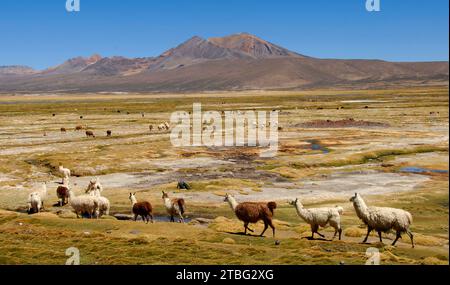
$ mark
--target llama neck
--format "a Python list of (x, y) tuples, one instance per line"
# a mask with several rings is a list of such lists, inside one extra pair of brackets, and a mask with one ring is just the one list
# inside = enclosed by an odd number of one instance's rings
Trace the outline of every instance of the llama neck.
[(166, 208), (172, 208), (172, 204), (170, 198), (167, 197), (162, 200), (164, 200), (164, 204)]
[(353, 202), (356, 213), (359, 218), (365, 221), (367, 220), (368, 214), (368, 208), (364, 201), (361, 197), (357, 197)]
[(137, 202), (137, 200), (135, 196), (131, 196), (131, 201), (133, 207)]
[(305, 220), (309, 220), (311, 216), (311, 213), (303, 207), (303, 206), (300, 201), (297, 201), (295, 205), (296, 210), (298, 215), (299, 216), (303, 219)]
[(230, 196), (228, 198), (228, 202), (233, 211), (235, 211), (236, 208), (238, 204), (235, 199), (234, 197)]

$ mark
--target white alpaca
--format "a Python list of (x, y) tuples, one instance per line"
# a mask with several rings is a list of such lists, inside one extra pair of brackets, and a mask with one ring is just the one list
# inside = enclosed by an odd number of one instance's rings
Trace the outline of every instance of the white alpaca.
[(85, 193), (89, 194), (93, 192), (99, 192), (98, 195), (96, 194), (93, 196), (101, 196), (101, 192), (103, 192), (103, 187), (98, 177), (97, 176), (95, 180), (90, 180), (90, 182), (85, 192)]
[(297, 198), (295, 201), (291, 201), (290, 204), (295, 206), (297, 213), (306, 223), (310, 224), (312, 233), (311, 239), (315, 238), (314, 237), (314, 233), (316, 233), (323, 238), (325, 237), (318, 232), (319, 227), (325, 227), (329, 225), (336, 229), (333, 237), (334, 239), (339, 232), (339, 240), (341, 240), (342, 229), (340, 222), (340, 216), (343, 212), (343, 208), (338, 206), (334, 207), (313, 208), (309, 209), (305, 209), (301, 203)]
[[(42, 183), (42, 187), (40, 190), (33, 192), (29, 194), (28, 201), (30, 201), (32, 200), (32, 196), (34, 196), (35, 201), (36, 200), (38, 196), (41, 202), (41, 204), (39, 208), (39, 210), (44, 209), (44, 204), (47, 197), (47, 187), (46, 182), (44, 182)], [(30, 207), (29, 208), (30, 210)]]
[(392, 244), (393, 246), (401, 236), (402, 233), (406, 233), (410, 237), (413, 249), (414, 248), (413, 235), (409, 229), (410, 226), (413, 220), (410, 213), (401, 209), (382, 207), (368, 207), (365, 203), (363, 199), (357, 192), (350, 200), (353, 204), (357, 215), (368, 227), (368, 231), (363, 243), (366, 243), (369, 235), (372, 230), (378, 231), (380, 242), (382, 242), (382, 232), (387, 232), (393, 229), (396, 231), (396, 237)]
[(66, 178), (67, 179), (71, 176), (71, 172), (70, 169), (66, 168), (65, 168), (61, 165), (59, 165), (59, 172), (62, 174), (63, 178), (63, 185)]
[(167, 131), (168, 130), (170, 129), (170, 126), (168, 122), (164, 122), (164, 125)]
[[(85, 191), (91, 196), (94, 197), (96, 197), (98, 201), (98, 217), (102, 217), (104, 215), (109, 215), (110, 207), (110, 201), (105, 197), (101, 196), (102, 189), (103, 189), (100, 184), (100, 187), (95, 187), (94, 190), (93, 190), (88, 191), (89, 190), (89, 186), (87, 191)], [(92, 183), (94, 181), (91, 181), (91, 185)]]
[(93, 196), (88, 195), (76, 196), (75, 195), (72, 190), (69, 189), (69, 199), (71, 207), (73, 208), (77, 216), (77, 218), (84, 213), (87, 213), (91, 219), (94, 215), (98, 217), (99, 203), (98, 198)]
[(27, 213), (30, 214), (35, 213), (39, 213), (41, 209), (42, 205), (42, 201), (39, 193), (38, 192), (34, 192), (30, 194), (28, 198), (28, 208)]

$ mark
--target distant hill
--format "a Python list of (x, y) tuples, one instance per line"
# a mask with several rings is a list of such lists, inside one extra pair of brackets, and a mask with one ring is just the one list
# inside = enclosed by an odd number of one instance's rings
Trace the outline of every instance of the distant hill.
[(106, 92), (110, 91), (131, 92), (190, 92), (265, 89), (271, 90), (278, 89), (294, 90), (299, 89), (332, 88), (382, 88), (392, 86), (407, 86), (448, 85), (449, 69), (449, 62), (389, 62), (378, 60), (357, 60), (321, 59), (305, 56), (276, 45), (248, 33), (241, 33), (224, 37), (205, 39), (196, 36), (156, 57), (136, 58), (92, 56), (88, 58), (79, 57), (71, 59), (58, 66), (41, 71), (37, 71), (28, 67), (18, 66), (0, 67), (0, 92)]

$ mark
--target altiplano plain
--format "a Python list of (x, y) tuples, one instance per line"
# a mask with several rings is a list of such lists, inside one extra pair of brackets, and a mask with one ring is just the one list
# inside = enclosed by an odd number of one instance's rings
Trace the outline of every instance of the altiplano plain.
[[(0, 264), (65, 264), (65, 249), (73, 246), (80, 249), (82, 264), (337, 264), (365, 264), (367, 247), (376, 247), (381, 251), (381, 264), (448, 264), (448, 237), (449, 101), (448, 88), (431, 87), (408, 89), (332, 91), (262, 91), (185, 94), (56, 94), (0, 95)], [(168, 131), (149, 130), (149, 125), (157, 125), (169, 120), (173, 111), (192, 111), (192, 103), (201, 103), (203, 110), (279, 110), (279, 153), (273, 158), (259, 158), (260, 149), (253, 147), (172, 147)], [(403, 208), (413, 214), (412, 228), (417, 246), (413, 250), (406, 235), (395, 247), (389, 246), (396, 234), (384, 234), (385, 245), (379, 243), (375, 233), (369, 237), (370, 244), (360, 244), (367, 230), (357, 216), (349, 199), (357, 191), (371, 205)], [(59, 163), (72, 170), (71, 183), (75, 192), (81, 195), (91, 178), (99, 177), (105, 189), (103, 195), (111, 201), (111, 215), (98, 220), (78, 219), (68, 206), (56, 207), (56, 189), (61, 180), (58, 170)], [(234, 194), (238, 201), (277, 201), (278, 207), (275, 211), (276, 239), (267, 232), (265, 238), (242, 235), (243, 227), (223, 199), (226, 193)], [(324, 229), (326, 239), (309, 240), (310, 227), (299, 218), (288, 200), (299, 198), (306, 207), (341, 205), (345, 209), (342, 217), (343, 239), (331, 241), (334, 228)], [(131, 208), (127, 195), (136, 191), (138, 199), (152, 201), (157, 219), (155, 224), (116, 220), (113, 214), (130, 214)], [(169, 223), (161, 197), (163, 189), (173, 197), (181, 197), (186, 200), (189, 222), (185, 224)], [(27, 195), (38, 188), (42, 182), (47, 182), (49, 194), (44, 212), (32, 216), (25, 213)], [(177, 190), (177, 179), (184, 179), (192, 186), (192, 190)], [(87, 138), (84, 131), (74, 131), (80, 125), (95, 132), (96, 138)], [(258, 234), (264, 225), (259, 224), (253, 227)], [(112, 137), (106, 137), (107, 130), (112, 130)]]

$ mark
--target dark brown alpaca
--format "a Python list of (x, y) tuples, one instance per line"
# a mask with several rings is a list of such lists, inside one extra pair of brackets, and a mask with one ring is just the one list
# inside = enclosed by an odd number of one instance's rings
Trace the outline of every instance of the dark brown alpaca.
[(66, 133), (67, 132), (66, 128), (61, 128), (60, 130), (62, 133)]
[(235, 199), (232, 195), (226, 194), (224, 201), (228, 202), (238, 218), (240, 220), (244, 222), (244, 233), (247, 234), (247, 230), (254, 232), (248, 227), (249, 223), (256, 223), (261, 220), (264, 222), (264, 229), (260, 236), (263, 236), (265, 232), (270, 225), (273, 231), (273, 237), (275, 237), (275, 227), (272, 221), (274, 215), (274, 211), (277, 206), (275, 202), (261, 203), (251, 202), (237, 203)]
[(163, 191), (162, 190), (163, 195), (162, 196), (163, 201), (167, 211), (170, 216), (170, 220), (171, 222), (175, 222), (174, 218), (175, 214), (179, 216), (179, 223), (184, 222), (184, 218), (183, 215), (186, 209), (185, 202), (185, 200), (181, 198), (177, 198), (171, 199), (169, 198), (168, 194)]
[(83, 126), (79, 125), (75, 127), (75, 131), (78, 131), (83, 130)]
[(111, 130), (107, 130), (107, 137), (111, 137), (112, 135), (112, 131)]
[(130, 194), (129, 198), (132, 204), (132, 211), (134, 215), (134, 220), (136, 221), (138, 216), (141, 216), (143, 221), (147, 223), (149, 223), (150, 218), (152, 223), (154, 223), (153, 216), (153, 210), (152, 205), (148, 202), (147, 201), (141, 202), (137, 202), (137, 200), (135, 196), (136, 193), (130, 193)]
[(58, 186), (57, 191), (56, 189), (57, 196), (59, 200), (59, 206), (61, 206), (61, 207), (68, 203), (69, 193), (69, 187), (65, 185), (61, 185), (63, 186)]
[(95, 139), (95, 136), (93, 132), (91, 131), (86, 131), (86, 136), (89, 137), (94, 137)]

